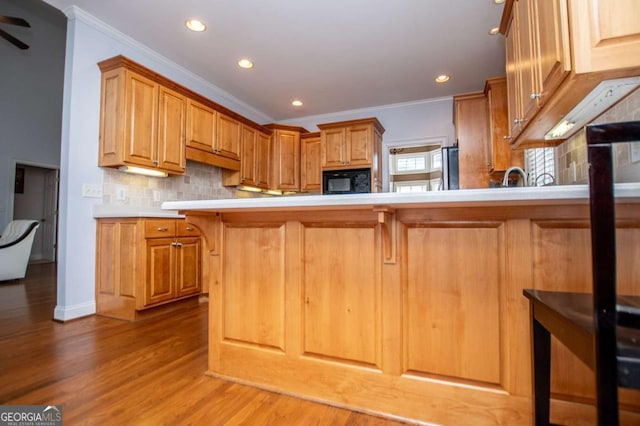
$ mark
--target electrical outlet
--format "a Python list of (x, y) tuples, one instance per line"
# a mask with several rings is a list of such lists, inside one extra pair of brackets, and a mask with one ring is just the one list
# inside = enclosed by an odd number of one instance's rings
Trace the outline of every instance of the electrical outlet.
[(161, 192), (158, 190), (153, 190), (153, 200), (154, 202), (158, 202), (161, 201)]
[(88, 184), (84, 183), (86, 184), (82, 184), (82, 196), (86, 198), (101, 198), (103, 194), (103, 192), (102, 187), (98, 185)]
[(118, 186), (116, 189), (116, 200), (121, 201), (127, 200), (126, 199), (127, 195), (126, 188), (123, 186)]

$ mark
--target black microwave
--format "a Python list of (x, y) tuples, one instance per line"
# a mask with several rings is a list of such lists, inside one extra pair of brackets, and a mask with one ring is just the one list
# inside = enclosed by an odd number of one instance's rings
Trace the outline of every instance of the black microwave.
[(371, 169), (366, 168), (364, 169), (339, 170), (323, 171), (323, 179), (322, 194), (338, 194), (361, 193), (371, 193)]

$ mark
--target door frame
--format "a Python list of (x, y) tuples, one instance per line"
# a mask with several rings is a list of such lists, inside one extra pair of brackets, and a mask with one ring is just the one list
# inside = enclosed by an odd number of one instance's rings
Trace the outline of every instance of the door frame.
[(11, 159), (10, 164), (11, 170), (9, 174), (10, 178), (9, 187), (8, 206), (8, 220), (10, 221), (14, 219), (15, 194), (13, 190), (15, 183), (16, 166), (25, 166), (34, 167), (51, 171), (55, 171), (58, 185), (54, 185), (53, 194), (56, 201), (55, 219), (53, 223), (52, 241), (49, 243), (53, 244), (53, 262), (57, 262), (57, 251), (58, 247), (57, 243), (58, 231), (59, 199), (60, 166), (25, 160)]

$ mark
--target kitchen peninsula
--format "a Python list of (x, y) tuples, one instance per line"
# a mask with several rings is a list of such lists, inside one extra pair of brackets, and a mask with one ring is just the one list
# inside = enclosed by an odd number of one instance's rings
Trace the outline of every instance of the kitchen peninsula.
[[(204, 233), (209, 273), (209, 374), (264, 388), (371, 413), (440, 424), (531, 424), (530, 332), (528, 304), (521, 291), (525, 288), (589, 292), (590, 283), (589, 211), (586, 185), (533, 188), (508, 188), (405, 194), (388, 193), (165, 202), (162, 208), (180, 211)], [(580, 361), (554, 341), (552, 368), (553, 385), (552, 422), (564, 424), (593, 419), (592, 406), (571, 401), (589, 401), (593, 394), (592, 375)], [(619, 293), (640, 295), (640, 183), (616, 185), (620, 265)], [(621, 402), (633, 411), (623, 414), (638, 422), (640, 406), (638, 394), (621, 392)]]

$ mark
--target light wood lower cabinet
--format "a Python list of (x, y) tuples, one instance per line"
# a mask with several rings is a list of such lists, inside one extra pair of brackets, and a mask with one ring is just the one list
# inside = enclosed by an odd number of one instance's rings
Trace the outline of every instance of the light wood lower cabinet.
[(194, 226), (181, 219), (157, 219), (116, 218), (112, 219), (98, 219), (97, 228), (96, 297), (97, 314), (130, 320), (137, 319), (145, 310), (184, 298), (199, 294), (202, 287), (202, 245), (200, 231)]
[[(202, 229), (220, 229), (219, 235), (206, 236), (220, 255), (209, 256), (210, 282), (209, 374), (354, 408), (437, 424), (532, 424), (529, 306), (522, 289), (589, 291), (590, 283), (588, 205), (564, 204), (560, 205), (408, 208), (315, 211), (295, 209), (280, 211), (240, 212), (186, 216)], [(551, 421), (560, 425), (594, 422), (592, 373), (555, 340), (553, 344)], [(634, 260), (640, 256), (640, 218), (637, 204), (617, 205), (620, 273), (620, 293), (640, 295), (640, 264)], [(639, 410), (638, 392), (622, 390), (621, 402)], [(640, 416), (626, 413), (635, 425)]]

